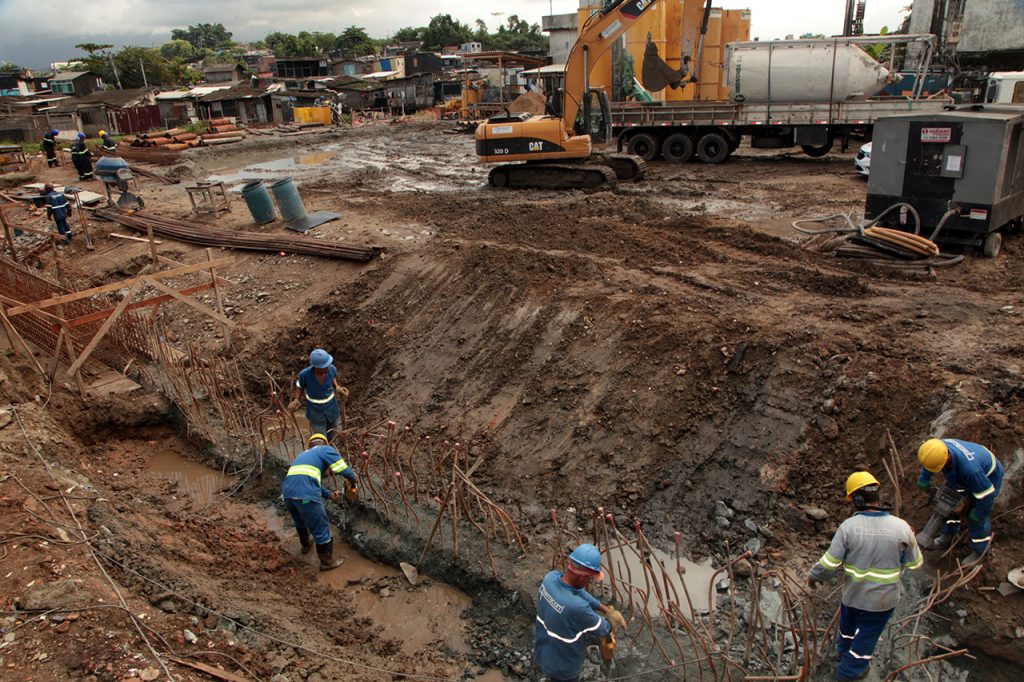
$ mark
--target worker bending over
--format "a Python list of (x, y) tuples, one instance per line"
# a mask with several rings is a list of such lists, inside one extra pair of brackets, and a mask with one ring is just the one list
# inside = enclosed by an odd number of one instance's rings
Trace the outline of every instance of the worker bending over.
[(333, 539), (324, 505), (324, 499), (338, 500), (342, 493), (338, 490), (332, 491), (322, 485), (321, 479), (328, 470), (345, 478), (346, 484), (346, 498), (353, 503), (358, 497), (357, 477), (335, 448), (329, 445), (326, 436), (315, 432), (308, 440), (308, 449), (298, 455), (289, 468), (282, 484), (282, 493), (286, 507), (294, 522), (300, 541), (302, 554), (307, 554), (315, 543), (321, 571), (328, 570), (340, 566), (345, 558), (334, 559)]
[(103, 151), (109, 154), (115, 154), (117, 151), (117, 141), (109, 134), (104, 130), (100, 130), (98, 134), (101, 140), (101, 146)]
[(910, 526), (903, 520), (890, 514), (879, 498), (879, 483), (870, 472), (860, 471), (849, 476), (846, 483), (846, 499), (854, 505), (855, 513), (840, 525), (827, 551), (811, 569), (807, 583), (813, 588), (819, 581), (832, 577), (841, 566), (845, 574), (841, 600), (837, 648), (841, 658), (834, 677), (841, 682), (861, 679), (868, 674), (875, 646), (900, 597), (900, 577), (903, 569), (916, 569), (922, 565), (923, 559)]
[(309, 359), (310, 365), (299, 373), (295, 386), (295, 395), (288, 408), (293, 411), (300, 406), (300, 398), (304, 395), (306, 402), (306, 416), (312, 432), (326, 434), (332, 442), (336, 435), (340, 411), (336, 394), (340, 392), (343, 398), (348, 396), (348, 390), (337, 382), (337, 370), (333, 364), (333, 357), (324, 350), (317, 347), (310, 354)]
[[(969, 492), (967, 522), (973, 552), (962, 563), (966, 565), (976, 562), (987, 548), (992, 537), (990, 517), (995, 501), (999, 494), (1004, 474), (1003, 466), (991, 451), (979, 444), (956, 439), (941, 439), (933, 438), (923, 442), (918, 451), (918, 460), (922, 467), (918, 480), (918, 487), (926, 491), (931, 488), (933, 474), (941, 472), (948, 486), (963, 494)], [(934, 548), (948, 548), (961, 527), (961, 518), (947, 521), (940, 536), (934, 541)]]
[(586, 590), (593, 579), (600, 581), (603, 577), (601, 570), (601, 553), (593, 544), (581, 544), (569, 555), (568, 572), (552, 571), (545, 576), (540, 587), (537, 608), (535, 631), (534, 656), (538, 666), (551, 682), (575, 682), (579, 679), (589, 638), (604, 638), (609, 636), (613, 625), (617, 630), (626, 628), (625, 619), (615, 608), (603, 605)]
[(72, 209), (63, 192), (55, 190), (52, 184), (48, 183), (44, 185), (45, 201), (47, 212), (47, 216), (54, 221), (58, 231), (64, 238), (64, 245), (70, 244), (73, 235), (67, 221), (71, 214)]

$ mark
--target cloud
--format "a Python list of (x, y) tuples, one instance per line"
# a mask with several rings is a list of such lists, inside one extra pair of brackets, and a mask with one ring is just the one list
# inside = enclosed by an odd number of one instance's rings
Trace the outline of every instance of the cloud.
[[(38, 67), (75, 55), (74, 43), (105, 42), (117, 45), (158, 45), (169, 39), (171, 30), (201, 23), (223, 23), (237, 40), (256, 40), (273, 31), (297, 32), (301, 30), (339, 32), (351, 24), (365, 28), (371, 36), (383, 37), (402, 27), (425, 25), (433, 15), (447, 13), (467, 24), (482, 18), (492, 31), (512, 14), (537, 24), (544, 14), (574, 12), (579, 0), (508, 0), (502, 1), (438, 0), (413, 4), (406, 0), (364, 0), (331, 3), (315, 0), (105, 0), (101, 3), (88, 3), (77, 0), (48, 0), (45, 17), (40, 11), (38, 3), (28, 0), (0, 0), (0, 25), (4, 26), (4, 38), (0, 50), (0, 59)], [(802, 0), (720, 0), (714, 4), (730, 9), (750, 8), (753, 12), (752, 36), (769, 39), (808, 32), (831, 34), (841, 31), (845, 0), (823, 0), (813, 3)], [(868, 7), (868, 30), (876, 30), (886, 23), (891, 27), (898, 25), (899, 7), (887, 8)]]

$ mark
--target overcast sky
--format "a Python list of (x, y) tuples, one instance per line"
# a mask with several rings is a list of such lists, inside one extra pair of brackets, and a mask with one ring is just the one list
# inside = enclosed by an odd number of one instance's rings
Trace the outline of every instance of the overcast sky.
[[(544, 14), (574, 12), (579, 0), (515, 0), (505, 1), (435, 0), (431, 2), (411, 2), (407, 0), (380, 0), (334, 3), (323, 0), (108, 0), (92, 2), (64, 0), (0, 0), (0, 25), (3, 31), (0, 43), (0, 59), (38, 68), (79, 54), (73, 45), (88, 42), (157, 46), (169, 39), (171, 29), (199, 23), (223, 23), (238, 41), (258, 39), (275, 30), (295, 33), (301, 30), (338, 32), (349, 25), (362, 26), (372, 37), (384, 37), (400, 27), (425, 25), (431, 16), (445, 12), (469, 24), (481, 17), (492, 31), (511, 13), (536, 24)], [(721, 0), (715, 4), (726, 9), (753, 9), (752, 36), (764, 40), (809, 32), (830, 35), (841, 31), (846, 0)], [(893, 27), (899, 23), (900, 11), (911, 0), (870, 0), (867, 4), (865, 32), (877, 32), (884, 24)]]

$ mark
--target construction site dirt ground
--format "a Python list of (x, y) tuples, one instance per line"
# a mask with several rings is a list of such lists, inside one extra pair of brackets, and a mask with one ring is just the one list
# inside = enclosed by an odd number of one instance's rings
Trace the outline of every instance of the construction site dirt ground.
[[(463, 577), (486, 558), (465, 554), (412, 587), (396, 567), (399, 560), (415, 563), (430, 523), (387, 545), (393, 528), (373, 514), (340, 506), (334, 514), (348, 560), (333, 579), (302, 554), (279, 500), (281, 461), (238, 479), (220, 477), (238, 466), (193, 437), (177, 409), (151, 389), (82, 402), (60, 373), (51, 388), (13, 347), (0, 356), (0, 400), (17, 408), (0, 412), (0, 629), (0, 678), (41, 680), (214, 679), (195, 666), (212, 666), (250, 680), (387, 680), (408, 672), (434, 679), (540, 679), (530, 660), (535, 592), (560, 538), (550, 514), (585, 537), (599, 506), (630, 528), (637, 519), (655, 547), (671, 553), (676, 531), (689, 558), (717, 566), (749, 547), (761, 569), (784, 568), (802, 578), (848, 513), (841, 488), (849, 472), (867, 467), (893, 492), (882, 465), (890, 432), (902, 462), (902, 515), (919, 529), (929, 514), (916, 490), (916, 446), (932, 434), (982, 442), (1000, 457), (1008, 471), (995, 511), (993, 548), (980, 575), (932, 614), (931, 625), (951, 648), (967, 647), (977, 660), (959, 659), (974, 680), (1016, 680), (1024, 660), (1024, 596), (993, 591), (1024, 558), (1021, 473), (1024, 468), (1024, 239), (1010, 235), (995, 260), (970, 253), (961, 264), (926, 274), (894, 272), (806, 248), (791, 220), (862, 209), (867, 185), (852, 168), (853, 149), (822, 158), (743, 148), (722, 166), (651, 164), (646, 180), (599, 192), (498, 191), (485, 187), (487, 168), (475, 162), (472, 136), (454, 134), (449, 123), (404, 122), (195, 150), (177, 167), (153, 169), (184, 180), (296, 177), (307, 211), (332, 210), (342, 216), (311, 231), (316, 239), (382, 247), (383, 255), (367, 264), (288, 255), (235, 252), (236, 263), (226, 270), (225, 312), (237, 325), (227, 340), (220, 324), (177, 302), (160, 308), (170, 338), (238, 361), (255, 411), (268, 407), (267, 374), (289, 387), (314, 346), (331, 351), (348, 395), (346, 422), (356, 430), (393, 420), (416, 437), (458, 440), (477, 464), (472, 481), (515, 520), (527, 544), (526, 556), (504, 555), (492, 585)], [(149, 245), (107, 236), (129, 228), (91, 221), (96, 250), (87, 252), (79, 236), (64, 254), (82, 281), (96, 286), (133, 276), (149, 263)], [(139, 179), (148, 213), (191, 220), (184, 188)], [(237, 194), (228, 212), (195, 223), (283, 235), (281, 222), (257, 227)], [(658, 651), (644, 649), (627, 670), (645, 679), (673, 679)], [(189, 264), (207, 258), (204, 249), (164, 239), (159, 253)], [(953, 560), (929, 553), (923, 579), (953, 568)], [(44, 228), (45, 216), (12, 210), (12, 223)], [(72, 170), (64, 168), (37, 173), (36, 181), (72, 182)], [(836, 606), (835, 593), (821, 587), (822, 612)], [(832, 664), (825, 660), (813, 679), (829, 679)]]

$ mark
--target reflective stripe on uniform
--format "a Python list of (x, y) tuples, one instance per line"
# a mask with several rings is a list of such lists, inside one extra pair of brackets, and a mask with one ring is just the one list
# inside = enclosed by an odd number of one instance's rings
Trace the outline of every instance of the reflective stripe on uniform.
[(977, 544), (981, 544), (989, 542), (992, 538), (992, 536), (991, 535), (983, 538), (971, 538), (971, 542)]
[(544, 629), (547, 635), (564, 643), (571, 644), (579, 640), (585, 634), (599, 629), (601, 625), (601, 618), (598, 617), (596, 624), (579, 632), (571, 639), (564, 638), (550, 631), (539, 615), (537, 615), (536, 619)]
[(319, 483), (321, 479), (321, 471), (317, 466), (301, 464), (303, 465), (293, 465), (288, 470), (286, 476), (299, 475), (304, 475), (315, 479)]
[(847, 652), (853, 657), (860, 660), (871, 660), (873, 655), (862, 655), (858, 654), (851, 649)]
[(993, 454), (990, 452), (992, 459), (992, 463), (986, 475), (990, 476), (993, 474), (997, 467), (998, 462)]
[(65, 203), (57, 205), (50, 205), (50, 208), (55, 209), (62, 209), (68, 207), (68, 202), (65, 202)]
[(842, 565), (842, 561), (839, 560), (833, 557), (827, 550), (824, 555), (819, 559), (819, 563), (824, 567), (828, 569), (835, 569)]
[(913, 570), (919, 567), (923, 564), (923, 555), (919, 553), (916, 560), (904, 565), (904, 567), (908, 569)]
[(104, 145), (103, 145), (102, 149), (106, 151), (116, 151), (117, 148), (116, 145), (111, 147)]
[(842, 638), (851, 640), (855, 639), (855, 635), (847, 635), (839, 631), (839, 634)]
[(979, 493), (973, 493), (974, 497), (979, 500), (984, 498), (991, 494), (995, 493), (995, 486), (990, 485), (987, 489)]
[(330, 469), (336, 473), (340, 473), (349, 467), (343, 459), (339, 459), (338, 461), (330, 465)]
[(868, 581), (883, 584), (897, 583), (900, 579), (900, 568), (890, 569), (881, 569), (877, 568), (861, 569), (847, 564), (844, 569), (846, 574), (856, 581)]
[(307, 393), (305, 396), (307, 401), (316, 404), (325, 404), (329, 402), (335, 398), (335, 394), (331, 393), (329, 396), (323, 399), (315, 399), (311, 398)]

